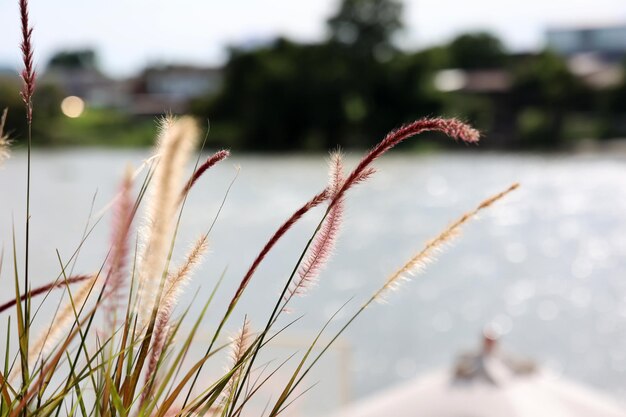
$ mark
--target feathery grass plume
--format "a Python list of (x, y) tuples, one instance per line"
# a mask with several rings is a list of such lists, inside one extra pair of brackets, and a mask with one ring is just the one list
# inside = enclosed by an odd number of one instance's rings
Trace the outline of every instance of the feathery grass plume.
[(29, 20), (29, 13), (28, 0), (19, 0), (19, 7), (21, 23), (22, 40), (20, 46), (24, 68), (21, 73), (23, 81), (23, 87), (21, 92), (21, 96), (27, 108), (27, 117), (29, 124), (32, 123), (32, 112), (33, 114), (32, 98), (35, 88), (36, 73), (34, 69), (32, 37), (33, 29), (30, 25)]
[(75, 314), (78, 314), (87, 301), (89, 295), (96, 291), (96, 286), (99, 282), (98, 275), (91, 275), (75, 292), (71, 293), (71, 297), (59, 311), (52, 323), (50, 327), (45, 327), (37, 340), (30, 348), (29, 353), (29, 362), (32, 366), (39, 358), (44, 359), (51, 353), (57, 343), (76, 319)]
[(132, 197), (133, 173), (132, 167), (128, 166), (125, 173), (119, 192), (119, 197), (115, 203), (111, 252), (107, 260), (108, 264), (108, 269), (106, 283), (106, 305), (105, 303), (106, 317), (111, 330), (115, 325), (116, 314), (122, 298), (120, 293), (124, 287), (125, 269), (128, 261), (129, 247), (129, 239), (134, 212), (134, 203)]
[[(65, 288), (67, 284), (72, 284), (84, 281), (93, 277), (93, 275), (75, 275), (77, 276), (72, 276), (63, 281), (57, 280), (45, 285), (34, 289), (29, 291), (28, 294), (22, 294), (20, 297), (20, 301), (26, 300), (29, 296), (33, 298), (39, 295), (49, 293), (52, 289)], [(5, 311), (12, 307), (16, 304), (16, 300), (12, 299), (3, 304), (0, 305), (0, 313)]]
[[(292, 283), (287, 293), (284, 298), (286, 303), (295, 295), (303, 295), (311, 286), (315, 284), (318, 276), (321, 271), (325, 266), (333, 252), (340, 230), (341, 223), (343, 218), (344, 204), (343, 198), (329, 210), (329, 211), (320, 229), (308, 251), (307, 257), (303, 262), (298, 270), (298, 277)], [(341, 152), (333, 152), (330, 157), (329, 184), (328, 188), (331, 198), (337, 193), (342, 185), (343, 179), (343, 161)]]
[[(251, 339), (250, 324), (249, 320), (246, 318), (241, 328), (235, 336), (231, 337), (231, 349), (229, 357), (229, 361), (225, 371), (229, 372), (242, 360), (245, 353), (250, 346)], [(223, 413), (224, 409), (232, 399), (235, 390), (241, 376), (242, 369), (240, 366), (232, 375), (222, 393), (219, 405), (213, 413), (214, 416)]]
[[(155, 166), (158, 160), (159, 155), (157, 153), (142, 161), (138, 168), (133, 171), (131, 177), (131, 183), (147, 168), (149, 172), (152, 170), (153, 166)], [(101, 217), (107, 212), (114, 206), (116, 205), (122, 194), (121, 190), (110, 200), (97, 212), (91, 217), (96, 219)]]
[(153, 176), (151, 186), (151, 197), (146, 212), (147, 223), (144, 232), (144, 249), (139, 274), (140, 323), (145, 324), (148, 320), (155, 304), (157, 294), (165, 266), (177, 208), (179, 203), (179, 196), (184, 168), (189, 159), (190, 154), (197, 140), (199, 131), (195, 122), (189, 117), (175, 119), (171, 116), (167, 116), (162, 120), (158, 137), (157, 150), (159, 161)]
[(388, 133), (385, 138), (367, 153), (346, 179), (341, 188), (332, 199), (330, 206), (335, 205), (351, 187), (363, 181), (363, 176), (368, 177), (373, 174), (370, 165), (382, 155), (403, 141), (413, 136), (429, 131), (437, 131), (445, 134), (453, 139), (462, 141), (466, 143), (477, 143), (479, 140), (479, 132), (468, 125), (455, 119), (433, 118), (425, 118), (413, 122), (403, 126)]
[[(201, 261), (202, 257), (206, 252), (208, 248), (208, 235), (204, 234), (198, 239), (185, 259), (185, 261), (175, 273), (167, 277), (165, 287), (159, 305), (152, 343), (151, 351), (146, 374), (146, 385), (148, 385), (154, 376), (169, 330), (169, 320), (178, 300), (189, 281), (194, 269)], [(143, 395), (144, 401), (149, 394), (148, 390), (144, 390)]]
[(230, 156), (230, 152), (227, 150), (220, 150), (207, 158), (205, 162), (197, 168), (191, 177), (183, 188), (181, 195), (181, 200), (185, 197), (193, 186), (197, 181), (205, 172), (216, 164), (220, 162)]
[(396, 288), (404, 281), (410, 277), (420, 272), (430, 263), (434, 261), (437, 254), (453, 241), (461, 233), (461, 228), (473, 218), (481, 211), (489, 207), (519, 187), (519, 184), (515, 183), (507, 189), (481, 202), (475, 209), (464, 214), (450, 225), (436, 237), (428, 242), (425, 247), (388, 278), (382, 287), (372, 296), (371, 300), (375, 300), (382, 301), (387, 292)]

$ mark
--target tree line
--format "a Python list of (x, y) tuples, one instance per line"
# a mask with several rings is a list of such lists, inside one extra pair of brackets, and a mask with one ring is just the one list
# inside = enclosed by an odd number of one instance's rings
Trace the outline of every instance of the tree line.
[[(362, 147), (370, 146), (392, 127), (419, 117), (434, 115), (456, 116), (475, 124), (489, 136), (493, 132), (494, 141), (487, 139), (482, 146), (508, 148), (555, 148), (582, 137), (600, 138), (624, 135), (626, 81), (619, 87), (599, 91), (589, 88), (569, 70), (565, 59), (548, 50), (530, 54), (511, 54), (498, 38), (488, 33), (470, 33), (459, 36), (447, 44), (418, 51), (403, 51), (396, 47), (394, 41), (397, 32), (402, 29), (402, 3), (394, 0), (344, 0), (335, 15), (327, 21), (328, 39), (321, 43), (304, 44), (281, 38), (263, 46), (250, 49), (232, 47), (224, 71), (224, 85), (219, 95), (198, 100), (193, 105), (194, 114), (211, 120), (213, 139), (226, 146), (252, 150), (283, 150), (326, 149), (333, 146)], [(434, 81), (438, 72), (448, 67), (471, 72), (484, 71), (487, 77), (495, 71), (506, 75), (510, 84), (505, 91), (494, 94), (468, 91), (448, 92), (437, 90)]]
[[(523, 54), (510, 52), (495, 35), (480, 32), (460, 35), (446, 44), (415, 51), (402, 50), (395, 42), (403, 26), (403, 4), (398, 0), (342, 0), (333, 16), (326, 21), (328, 37), (317, 43), (300, 43), (283, 37), (252, 47), (233, 46), (229, 48), (220, 92), (192, 100), (188, 108), (198, 118), (211, 121), (210, 146), (255, 151), (325, 150), (334, 147), (361, 148), (370, 146), (393, 127), (420, 117), (441, 115), (458, 117), (478, 127), (486, 138), (480, 148), (560, 148), (582, 138), (600, 139), (626, 136), (626, 79), (618, 85), (602, 89), (592, 88), (570, 71), (565, 58), (549, 50)], [(152, 128), (123, 114), (111, 112), (70, 123), (63, 122), (58, 105), (63, 95), (53, 85), (43, 85), (34, 97), (36, 113), (33, 138), (40, 143), (83, 143), (76, 139), (69, 141), (63, 136), (80, 136), (96, 130), (102, 139), (134, 131), (132, 137), (118, 139), (117, 144), (149, 143)], [(452, 68), (465, 74), (480, 74), (488, 81), (503, 76), (504, 87), (496, 91), (465, 88), (446, 90), (437, 85), (437, 78), (444, 70)], [(15, 85), (0, 82), (0, 108), (10, 107), (8, 125), (18, 140), (25, 128), (23, 109)], [(48, 65), (71, 67), (96, 66), (96, 56), (87, 52), (56, 55)], [(440, 143), (434, 138), (427, 146)]]

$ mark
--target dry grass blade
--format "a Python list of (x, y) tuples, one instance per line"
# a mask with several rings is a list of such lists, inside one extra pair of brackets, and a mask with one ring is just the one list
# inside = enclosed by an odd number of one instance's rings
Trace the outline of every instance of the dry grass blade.
[(5, 127), (8, 110), (5, 108), (2, 113), (0, 117), (0, 163), (9, 158), (10, 154), (9, 149), (10, 142), (7, 134), (5, 134)]
[(70, 325), (76, 320), (75, 311), (79, 311), (86, 302), (98, 281), (98, 276), (92, 276), (87, 280), (71, 295), (71, 298), (60, 311), (50, 328), (45, 328), (36, 341), (31, 347), (29, 351), (29, 362), (32, 363), (38, 358), (45, 358), (51, 351), (57, 342), (62, 338)]
[(473, 218), (481, 211), (489, 207), (519, 187), (519, 184), (515, 183), (505, 190), (483, 201), (473, 210), (465, 213), (436, 237), (428, 242), (423, 249), (415, 255), (404, 265), (389, 277), (381, 288), (376, 292), (372, 298), (374, 300), (382, 300), (387, 292), (395, 288), (410, 276), (419, 272), (426, 266), (435, 259), (436, 255), (455, 239), (459, 235), (461, 228)]
[[(49, 284), (36, 288), (32, 290), (27, 294), (22, 294), (19, 300), (22, 301), (26, 300), (29, 296), (32, 300), (32, 298), (42, 294), (46, 294), (53, 289), (64, 288), (69, 284), (78, 283), (84, 281), (93, 277), (93, 275), (78, 275), (69, 277), (64, 281), (55, 281)], [(12, 307), (16, 304), (16, 299), (11, 299), (13, 300), (8, 301), (0, 306), (0, 313), (5, 311)]]

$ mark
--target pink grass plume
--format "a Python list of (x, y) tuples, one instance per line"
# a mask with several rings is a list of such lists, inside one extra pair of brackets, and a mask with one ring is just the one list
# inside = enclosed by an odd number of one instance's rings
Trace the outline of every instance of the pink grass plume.
[[(72, 284), (82, 282), (93, 277), (93, 275), (75, 275), (63, 280), (55, 280), (55, 281), (37, 288), (31, 290), (27, 293), (22, 294), (20, 297), (20, 301), (25, 301), (28, 297), (33, 298), (39, 295), (46, 294), (55, 289), (66, 288), (68, 284)], [(5, 311), (12, 307), (16, 304), (16, 299), (12, 299), (0, 305), (0, 313)]]
[[(344, 203), (343, 198), (329, 210), (316, 237), (308, 251), (307, 256), (298, 271), (298, 276), (292, 283), (285, 297), (285, 303), (288, 303), (291, 298), (295, 295), (303, 295), (311, 286), (315, 284), (320, 273), (326, 265), (334, 250), (339, 233), (343, 217)], [(329, 191), (332, 196), (337, 193), (343, 183), (343, 161), (340, 152), (336, 152), (331, 155), (330, 166)]]
[(133, 170), (128, 166), (120, 188), (119, 197), (115, 203), (114, 210), (114, 215), (111, 252), (108, 258), (108, 270), (106, 282), (106, 293), (108, 296), (106, 301), (107, 319), (111, 329), (115, 326), (115, 319), (118, 306), (122, 299), (121, 292), (125, 285), (125, 271), (128, 261), (130, 247), (129, 240), (133, 218), (135, 213), (134, 204), (132, 197), (133, 175)]
[(185, 197), (201, 176), (209, 169), (218, 163), (230, 156), (230, 152), (227, 150), (220, 150), (207, 158), (205, 162), (197, 168), (191, 177), (185, 185), (181, 193), (181, 200)]
[(468, 143), (477, 143), (479, 139), (479, 132), (468, 125), (455, 119), (431, 118), (425, 118), (410, 123), (388, 133), (383, 140), (365, 155), (345, 180), (337, 192), (333, 195), (328, 187), (319, 193), (301, 207), (286, 221), (280, 227), (272, 236), (255, 259), (241, 281), (239, 286), (229, 305), (231, 309), (242, 294), (258, 267), (278, 241), (285, 235), (287, 231), (309, 211), (313, 208), (318, 206), (330, 198), (329, 210), (339, 203), (350, 188), (366, 180), (376, 172), (371, 164), (382, 155), (403, 141), (415, 135), (429, 131), (437, 131), (445, 134), (453, 139)]
[(344, 196), (345, 192), (358, 183), (363, 181), (363, 176), (369, 176), (374, 172), (367, 172), (371, 170), (371, 164), (382, 155), (405, 140), (413, 136), (429, 131), (435, 131), (443, 133), (455, 140), (473, 144), (478, 143), (480, 135), (479, 132), (468, 125), (456, 119), (432, 118), (424, 118), (405, 125), (388, 133), (385, 138), (367, 153), (346, 179), (342, 187), (332, 199), (330, 205), (333, 206)]
[(35, 89), (36, 77), (36, 73), (34, 69), (33, 56), (33, 50), (32, 37), (33, 29), (29, 22), (29, 13), (28, 0), (19, 0), (19, 6), (21, 25), (21, 33), (22, 37), (20, 46), (24, 68), (21, 73), (23, 81), (23, 87), (21, 92), (21, 96), (26, 106), (28, 122), (32, 124), (32, 114), (33, 112), (32, 99)]

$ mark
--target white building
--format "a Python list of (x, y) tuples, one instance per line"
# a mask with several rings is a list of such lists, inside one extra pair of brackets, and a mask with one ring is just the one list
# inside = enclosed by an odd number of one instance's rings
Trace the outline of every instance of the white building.
[(598, 26), (582, 26), (562, 28), (553, 28), (548, 30), (546, 34), (547, 46), (551, 49), (561, 54), (568, 55), (591, 52), (597, 53), (611, 57), (618, 58), (626, 55), (626, 22), (625, 24)]

